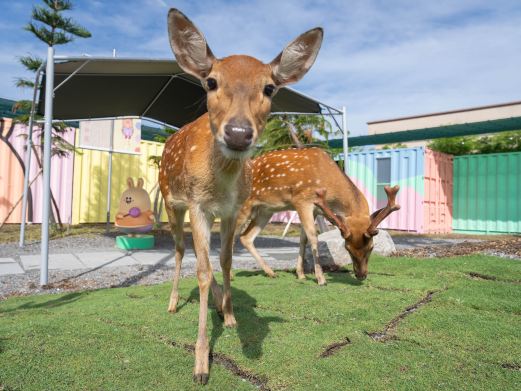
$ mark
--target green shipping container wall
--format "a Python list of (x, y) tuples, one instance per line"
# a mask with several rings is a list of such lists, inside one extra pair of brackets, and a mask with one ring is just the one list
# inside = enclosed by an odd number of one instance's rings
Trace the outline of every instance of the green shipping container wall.
[(459, 156), (454, 158), (453, 228), (455, 232), (478, 233), (521, 233), (521, 152), (509, 153)]

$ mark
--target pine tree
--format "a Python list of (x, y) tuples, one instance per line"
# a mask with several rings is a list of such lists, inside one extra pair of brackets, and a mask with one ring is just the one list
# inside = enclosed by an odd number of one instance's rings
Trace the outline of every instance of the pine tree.
[[(31, 20), (24, 28), (47, 46), (65, 45), (77, 38), (88, 38), (92, 35), (87, 29), (77, 24), (71, 18), (63, 16), (63, 12), (71, 10), (73, 6), (72, 2), (68, 0), (42, 0), (44, 4), (33, 6)], [(52, 155), (65, 156), (74, 151), (74, 147), (61, 136), (68, 130), (68, 126), (62, 122), (52, 124)], [(31, 110), (31, 100), (20, 100), (13, 105), (13, 112), (20, 114), (14, 120), (18, 123), (28, 124)], [(41, 57), (30, 54), (19, 59), (22, 66), (29, 72), (36, 73), (44, 62)], [(18, 78), (15, 82), (17, 87), (35, 89), (35, 84), (33, 80), (26, 78)], [(41, 170), (42, 145), (39, 145), (39, 153), (35, 145), (31, 147), (38, 165)], [(56, 217), (61, 226), (59, 211), (54, 198), (51, 192), (51, 199), (56, 213)], [(35, 121), (43, 117), (34, 115)]]
[[(85, 38), (91, 37), (91, 33), (83, 27), (75, 23), (71, 18), (65, 17), (61, 14), (65, 11), (71, 10), (73, 6), (70, 0), (43, 0), (44, 6), (34, 6), (32, 12), (32, 21), (27, 24), (24, 29), (30, 32), (48, 46), (53, 46), (66, 44), (73, 41), (76, 37)], [(43, 62), (42, 58), (37, 56), (29, 55), (20, 58), (20, 62), (27, 71), (36, 72)], [(18, 78), (15, 84), (20, 87), (34, 87), (34, 81), (24, 78)]]

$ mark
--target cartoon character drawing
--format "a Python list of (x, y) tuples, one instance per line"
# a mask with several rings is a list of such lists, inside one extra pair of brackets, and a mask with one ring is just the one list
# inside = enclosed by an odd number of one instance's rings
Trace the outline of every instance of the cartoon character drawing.
[(127, 180), (128, 188), (122, 193), (118, 210), (115, 221), (115, 226), (119, 228), (122, 232), (133, 234), (138, 233), (142, 233), (151, 231), (153, 227), (154, 217), (151, 207), (151, 201), (148, 192), (143, 189), (144, 183), (143, 178), (139, 178), (135, 187), (133, 179), (129, 177)]
[(132, 119), (123, 119), (122, 124), (122, 129), (121, 129), (123, 136), (125, 140), (130, 140), (132, 137), (134, 132), (134, 128), (133, 124)]

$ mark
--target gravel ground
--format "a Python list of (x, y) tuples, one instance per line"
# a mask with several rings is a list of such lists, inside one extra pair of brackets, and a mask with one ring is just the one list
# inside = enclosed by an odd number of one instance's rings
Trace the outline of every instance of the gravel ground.
[(397, 245), (397, 251), (393, 256), (401, 256), (425, 258), (436, 257), (445, 257), (460, 256), (479, 253), (513, 259), (521, 259), (521, 236), (513, 236), (511, 237), (483, 241), (475, 240), (465, 240), (448, 244), (433, 243), (422, 246), (409, 246), (401, 248)]
[[(172, 280), (174, 265), (160, 262), (154, 265), (145, 265), (110, 267), (94, 270), (90, 269), (61, 271), (55, 270), (49, 271), (49, 281), (53, 282), (43, 288), (38, 286), (39, 276), (39, 271), (35, 270), (23, 274), (0, 276), (0, 300), (12, 296), (47, 293), (57, 293), (68, 291), (88, 290), (113, 287), (121, 287), (135, 285), (148, 285), (161, 283)], [(294, 260), (280, 260), (269, 263), (273, 268), (279, 270), (288, 269), (294, 267)], [(235, 267), (245, 270), (260, 270), (255, 260), (250, 261), (241, 260)], [(195, 275), (195, 262), (184, 262), (181, 273), (182, 277)], [(213, 270), (222, 271), (218, 262), (212, 262)]]
[[(45, 288), (39, 287), (39, 271), (35, 270), (20, 274), (0, 276), (0, 299), (15, 295), (22, 295), (105, 288), (110, 287), (118, 287), (142, 284), (147, 285), (160, 283), (171, 280), (174, 268), (171, 258), (153, 265), (106, 267), (97, 269), (69, 270), (49, 270), (49, 281), (53, 282)], [(106, 235), (85, 235), (51, 240), (49, 246), (50, 254), (88, 252), (115, 251), (114, 238), (118, 233), (110, 233)], [(20, 262), (20, 255), (38, 254), (40, 250), (40, 243), (30, 243), (20, 250), (18, 243), (0, 244), (0, 257), (10, 257)], [(288, 238), (268, 237), (264, 236), (257, 239), (256, 243), (259, 248), (295, 247), (295, 252), (298, 251), (298, 238)], [(294, 267), (295, 257), (291, 255), (285, 254), (275, 261), (270, 260), (270, 265), (275, 269), (286, 269)], [(172, 238), (168, 233), (156, 235), (156, 250), (172, 250), (174, 246)], [(259, 270), (258, 264), (253, 260), (234, 261), (234, 268), (246, 270)], [(184, 261), (181, 276), (195, 276), (195, 262)], [(211, 248), (219, 250), (220, 246), (219, 234), (212, 233), (211, 242)], [(238, 243), (235, 249), (235, 255), (248, 255), (247, 251)], [(191, 234), (187, 233), (186, 238), (187, 252), (193, 248)], [(215, 260), (212, 264), (214, 270), (220, 271), (220, 264)]]
[[(122, 266), (93, 269), (60, 271), (56, 270), (49, 271), (49, 280), (53, 282), (45, 288), (38, 287), (39, 274), (37, 270), (17, 275), (0, 276), (0, 299), (10, 296), (104, 288), (109, 287), (118, 287), (142, 284), (148, 285), (169, 281), (173, 274), (173, 264), (166, 260), (153, 265)], [(395, 256), (424, 257), (440, 257), (457, 256), (480, 253), (516, 259), (521, 259), (521, 236), (482, 241), (475, 239), (432, 238), (428, 237), (399, 235), (394, 238), (397, 249)], [(114, 251), (114, 239), (116, 232), (105, 235), (87, 235), (56, 239), (50, 242), (50, 254), (75, 252)], [(29, 244), (21, 250), (16, 243), (0, 245), (0, 257), (10, 257), (20, 261), (20, 255), (36, 254), (40, 252), (40, 243)], [(275, 253), (277, 247), (295, 247), (295, 255), (298, 250), (298, 238), (263, 237), (256, 239), (256, 244), (259, 249), (271, 248)], [(281, 254), (276, 261), (270, 261), (270, 266), (277, 270), (294, 268), (295, 260), (294, 254)], [(173, 240), (168, 233), (156, 234), (156, 250), (173, 250)], [(234, 261), (234, 268), (246, 270), (258, 270), (258, 264), (253, 260)], [(195, 274), (195, 262), (183, 262), (182, 276), (190, 276)], [(211, 248), (217, 250), (220, 246), (219, 234), (212, 234)], [(246, 250), (238, 243), (234, 252), (238, 255), (247, 255)], [(187, 250), (192, 248), (192, 236), (187, 234), (186, 240)], [(215, 270), (220, 271), (220, 264), (216, 261), (212, 263)]]

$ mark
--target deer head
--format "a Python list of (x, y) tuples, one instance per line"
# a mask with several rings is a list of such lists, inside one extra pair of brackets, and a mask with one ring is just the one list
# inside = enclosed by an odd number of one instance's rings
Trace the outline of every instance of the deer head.
[(307, 31), (293, 41), (268, 65), (252, 57), (241, 55), (235, 55), (221, 59), (214, 56), (203, 35), (185, 15), (176, 9), (171, 9), (168, 15), (168, 27), (171, 46), (179, 65), (185, 72), (198, 78), (207, 92), (207, 104), (211, 130), (220, 149), (228, 159), (243, 159), (250, 155), (257, 139), (263, 131), (271, 106), (271, 102), (278, 89), (301, 79), (312, 66), (320, 48), (323, 36), (323, 29), (317, 28)]
[(345, 241), (345, 248), (352, 257), (355, 276), (360, 280), (364, 280), (367, 276), (368, 268), (368, 261), (374, 246), (373, 237), (378, 234), (377, 226), (389, 215), (393, 212), (400, 209), (400, 206), (395, 203), (396, 195), (399, 190), (399, 185), (393, 187), (385, 186), (384, 190), (387, 194), (388, 202), (385, 207), (376, 211), (370, 216), (356, 214), (343, 218), (335, 214), (328, 206), (326, 202), (326, 189), (320, 189), (316, 191), (317, 197), (315, 203), (323, 212), (326, 219), (339, 228), (341, 234)]

